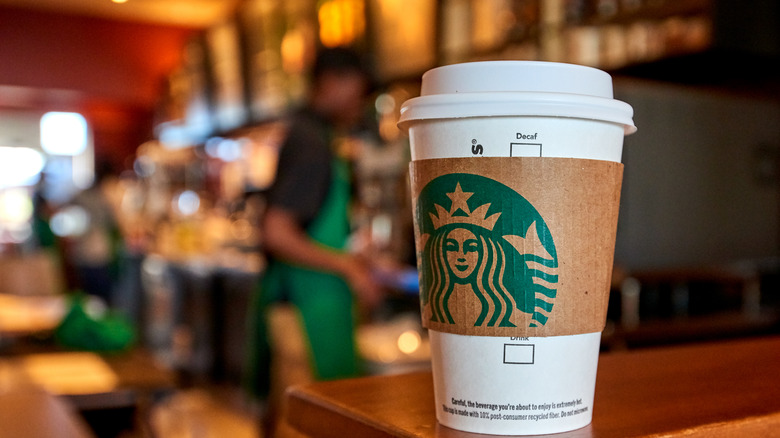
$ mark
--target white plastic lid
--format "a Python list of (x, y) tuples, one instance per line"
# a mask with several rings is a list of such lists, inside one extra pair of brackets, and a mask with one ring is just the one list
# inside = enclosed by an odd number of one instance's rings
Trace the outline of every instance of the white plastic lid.
[(572, 64), (532, 61), (490, 61), (449, 65), (433, 69), (423, 74), (421, 96), (408, 100), (402, 105), (399, 126), (405, 130), (411, 121), (452, 118), (502, 116), (544, 116), (577, 118), (606, 121), (623, 125), (626, 135), (637, 131), (632, 119), (633, 109), (626, 103), (613, 99), (612, 79), (608, 73), (594, 68)]

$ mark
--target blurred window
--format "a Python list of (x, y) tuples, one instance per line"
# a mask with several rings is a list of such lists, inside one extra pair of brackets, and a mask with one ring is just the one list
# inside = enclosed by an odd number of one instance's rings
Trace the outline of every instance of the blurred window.
[(38, 180), (39, 174), (43, 168), (44, 164), (44, 158), (41, 153), (31, 148), (25, 147), (0, 147), (0, 188), (10, 187), (29, 186), (34, 185)]
[(83, 153), (87, 147), (87, 123), (85, 119), (81, 114), (69, 112), (48, 112), (42, 116), (40, 124), (41, 144), (44, 151), (53, 155), (61, 155), (74, 156)]

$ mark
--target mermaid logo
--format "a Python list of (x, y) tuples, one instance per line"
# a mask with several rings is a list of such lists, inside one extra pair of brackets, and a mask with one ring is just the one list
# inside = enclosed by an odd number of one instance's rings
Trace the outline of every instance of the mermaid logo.
[[(514, 327), (527, 321), (530, 327), (541, 327), (547, 322), (556, 294), (558, 260), (551, 233), (544, 220), (531, 203), (509, 187), (492, 179), (472, 174), (455, 173), (441, 176), (428, 183), (420, 193), (417, 203), (417, 219), (421, 235), (421, 301), (424, 306), (430, 306), (432, 321), (448, 324), (456, 324), (449, 305), (453, 293), (469, 295), (458, 299), (479, 300), (479, 312), (473, 326)], [(524, 312), (525, 318), (514, 311)]]

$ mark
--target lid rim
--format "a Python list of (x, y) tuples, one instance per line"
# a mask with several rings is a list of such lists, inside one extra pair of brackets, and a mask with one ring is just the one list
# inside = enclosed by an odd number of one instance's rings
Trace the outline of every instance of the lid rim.
[(578, 116), (572, 115), (548, 114), (486, 114), (484, 115), (477, 115), (453, 117), (427, 118), (419, 118), (399, 121), (397, 125), (403, 130), (407, 130), (413, 124), (417, 122), (427, 122), (448, 119), (460, 119), (486, 117), (530, 117), (551, 118), (574, 119), (599, 122), (615, 124), (623, 127), (625, 136), (635, 133), (638, 129), (632, 122), (628, 122), (616, 120), (609, 120), (602, 118), (589, 117), (582, 115)]
[(428, 95), (416, 97), (408, 100), (402, 105), (398, 126), (404, 130), (413, 121), (496, 116), (532, 116), (574, 118), (590, 120), (598, 120), (623, 125), (627, 135), (634, 132), (636, 128), (632, 120), (633, 110), (629, 104), (618, 100), (596, 96), (546, 92), (489, 92), (485, 93), (465, 93)]

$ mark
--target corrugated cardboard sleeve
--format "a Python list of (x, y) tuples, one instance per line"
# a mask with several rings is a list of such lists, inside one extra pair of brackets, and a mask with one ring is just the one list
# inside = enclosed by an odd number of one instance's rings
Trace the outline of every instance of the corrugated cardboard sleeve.
[[(553, 336), (600, 332), (605, 326), (611, 279), (623, 168), (622, 164), (608, 161), (566, 158), (536, 157), (490, 158), (484, 157), (419, 160), (410, 164), (413, 209), (417, 210), (419, 194), (429, 182), (444, 175), (464, 173), (486, 177), (509, 187), (531, 204), (541, 216), (549, 229), (557, 255), (557, 279), (555, 296), (552, 300), (552, 308), (543, 324), (534, 323), (531, 314), (515, 309), (512, 315), (514, 327), (475, 325), (479, 313), (483, 310), (467, 284), (457, 284), (448, 299), (454, 323), (433, 320), (430, 302), (425, 304), (421, 302), (423, 325), (430, 329), (449, 333), (488, 336)], [(419, 266), (424, 245), (418, 221), (420, 214), (415, 214), (415, 236)], [(506, 215), (503, 220), (513, 220), (511, 206), (499, 206), (490, 207)]]

